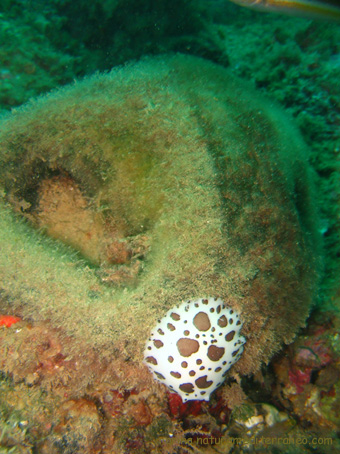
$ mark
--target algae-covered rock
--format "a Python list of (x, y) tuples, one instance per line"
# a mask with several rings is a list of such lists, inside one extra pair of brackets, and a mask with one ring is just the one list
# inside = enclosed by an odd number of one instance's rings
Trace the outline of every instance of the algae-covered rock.
[[(26, 319), (47, 319), (75, 339), (72, 350), (85, 340), (104, 356), (117, 356), (139, 362), (151, 328), (171, 307), (188, 298), (219, 297), (240, 313), (244, 324), (242, 331), (247, 340), (242, 357), (233, 369), (242, 374), (254, 372), (303, 326), (314, 298), (318, 277), (318, 238), (312, 179), (307, 150), (286, 115), (250, 90), (221, 67), (197, 58), (177, 55), (149, 59), (113, 70), (110, 74), (97, 75), (33, 101), (9, 115), (0, 127), (0, 182), (4, 191), (0, 230), (2, 291), (14, 310)], [(43, 229), (85, 255), (90, 262), (82, 262), (71, 249), (60, 246), (43, 234)], [(38, 230), (20, 220), (12, 209), (25, 215)]]

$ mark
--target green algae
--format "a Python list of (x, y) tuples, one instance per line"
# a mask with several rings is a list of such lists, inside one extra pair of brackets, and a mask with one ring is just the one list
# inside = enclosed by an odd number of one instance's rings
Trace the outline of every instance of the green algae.
[(124, 353), (138, 360), (150, 329), (159, 315), (184, 299), (205, 295), (219, 296), (242, 313), (247, 343), (243, 357), (235, 367), (242, 373), (253, 372), (285, 342), (289, 342), (304, 323), (313, 302), (318, 279), (318, 224), (315, 210), (312, 173), (307, 161), (308, 153), (298, 133), (280, 110), (260, 98), (222, 68), (202, 60), (179, 55), (145, 60), (139, 64), (117, 69), (106, 75), (98, 75), (32, 102), (11, 114), (1, 127), (0, 137), (1, 161), (0, 179), (8, 200), (18, 200), (33, 191), (48, 172), (64, 172), (74, 179), (90, 202), (91, 206), (129, 238), (143, 234), (150, 240), (150, 249), (143, 259), (135, 285), (107, 287), (98, 278), (94, 268), (80, 265), (72, 253), (60, 254), (56, 246), (15, 219), (7, 207), (3, 208), (1, 246), (3, 253), (1, 272), (4, 292), (25, 317), (50, 319), (69, 333), (105, 350), (124, 346)]

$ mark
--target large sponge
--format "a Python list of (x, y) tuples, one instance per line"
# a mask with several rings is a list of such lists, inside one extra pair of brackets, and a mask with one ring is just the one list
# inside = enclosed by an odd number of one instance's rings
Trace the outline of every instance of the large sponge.
[[(243, 319), (242, 333), (247, 340), (241, 357), (233, 367), (235, 372), (247, 374), (255, 371), (304, 325), (314, 298), (318, 277), (318, 236), (311, 169), (308, 163), (308, 151), (287, 115), (233, 77), (226, 69), (200, 59), (179, 54), (146, 59), (73, 84), (32, 102), (15, 111), (2, 121), (0, 132), (0, 182), (4, 195), (0, 229), (2, 293), (23, 316), (32, 319), (46, 318), (73, 336), (72, 350), (86, 341), (104, 355), (120, 356), (141, 365), (144, 346), (156, 321), (180, 302), (207, 295), (220, 298)], [(82, 263), (72, 252), (60, 249), (43, 235), (44, 225), (38, 222), (39, 232), (19, 222), (7, 203), (35, 224), (37, 219), (49, 219), (54, 207), (62, 212), (58, 193), (66, 206), (73, 207), (63, 217), (63, 228), (54, 229), (62, 242), (64, 230), (69, 244), (84, 254), (94, 248), (76, 245), (96, 238), (94, 245), (111, 254), (97, 253), (92, 263)], [(60, 223), (59, 214), (51, 222)]]

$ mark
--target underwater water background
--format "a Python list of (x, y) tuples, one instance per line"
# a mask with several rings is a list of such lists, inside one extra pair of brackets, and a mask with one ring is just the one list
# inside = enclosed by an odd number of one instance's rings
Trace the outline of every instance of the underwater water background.
[[(214, 424), (203, 418), (200, 406), (181, 407), (179, 403), (171, 401), (167, 417), (160, 413), (157, 418), (141, 397), (134, 403), (131, 389), (107, 392), (102, 403), (100, 393), (88, 400), (84, 397), (72, 397), (57, 418), (53, 417), (53, 405), (41, 404), (35, 387), (40, 383), (32, 371), (25, 383), (26, 368), (15, 365), (12, 370), (0, 367), (0, 452), (6, 453), (147, 452), (226, 452), (253, 452), (330, 453), (339, 447), (338, 440), (340, 397), (339, 340), (340, 278), (340, 25), (336, 23), (251, 11), (224, 0), (171, 1), (135, 0), (2, 0), (0, 7), (0, 122), (12, 110), (31, 99), (98, 72), (108, 72), (114, 67), (142, 57), (176, 52), (204, 58), (222, 66), (283, 107), (293, 118), (310, 150), (310, 161), (316, 172), (320, 227), (324, 242), (323, 272), (314, 310), (308, 326), (297, 339), (296, 343), (271, 365), (269, 375), (258, 374), (244, 383), (242, 392), (234, 383), (237, 404), (244, 400), (247, 404), (237, 405), (232, 417), (223, 406), (223, 415), (218, 401), (210, 411)], [(233, 447), (224, 440), (224, 447), (219, 443), (229, 423), (232, 428), (230, 436), (264, 434), (277, 439), (291, 433), (307, 441), (297, 445), (262, 446), (263, 451), (257, 451), (254, 444)], [(45, 429), (35, 432), (26, 409), (31, 406), (49, 408), (50, 419), (42, 417)], [(117, 427), (112, 422), (105, 426), (106, 414), (114, 415), (117, 407), (124, 405), (132, 419)], [(216, 439), (198, 446), (182, 440), (204, 437), (208, 434)], [(102, 441), (110, 431), (118, 441), (114, 451)], [(181, 425), (182, 434), (169, 437), (172, 420)], [(54, 362), (63, 361), (58, 349), (55, 346)], [(166, 445), (154, 441), (157, 437), (169, 438)], [(56, 426), (63, 436), (49, 435)], [(50, 436), (54, 443), (44, 445), (42, 439)], [(257, 433), (255, 428), (259, 423), (262, 429)], [(275, 385), (274, 378), (285, 386)], [(292, 382), (298, 391), (291, 392)], [(44, 338), (43, 330), (36, 334)], [(72, 431), (79, 435), (72, 438)]]

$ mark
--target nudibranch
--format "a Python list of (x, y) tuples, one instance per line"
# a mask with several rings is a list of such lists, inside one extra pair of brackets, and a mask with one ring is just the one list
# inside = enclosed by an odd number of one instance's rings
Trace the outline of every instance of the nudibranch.
[(208, 401), (212, 392), (221, 385), (229, 369), (241, 357), (246, 339), (239, 334), (242, 324), (238, 313), (229, 307), (219, 298), (210, 297), (187, 301), (168, 311), (166, 315), (160, 320), (153, 330), (145, 348), (145, 361), (153, 373), (155, 378), (166, 385), (181, 396), (184, 402), (191, 400), (204, 400)]

